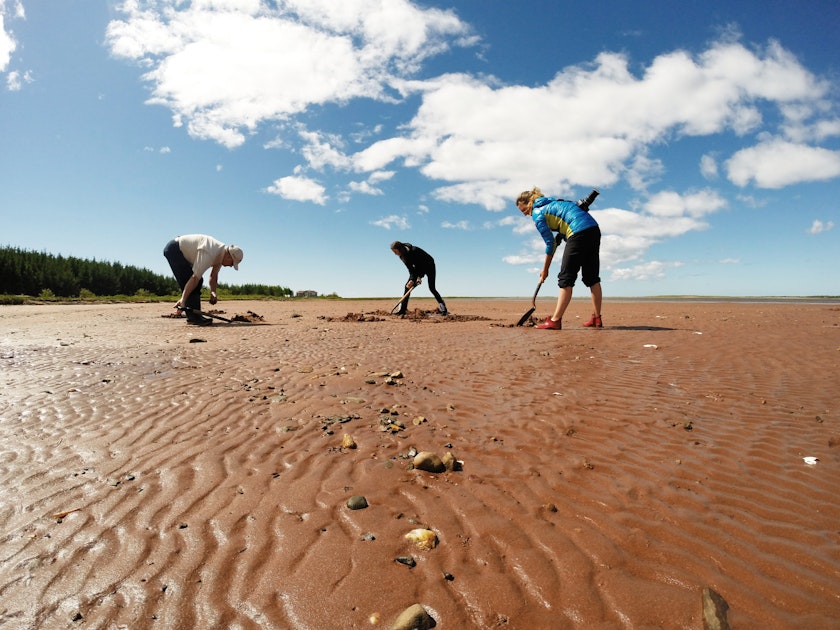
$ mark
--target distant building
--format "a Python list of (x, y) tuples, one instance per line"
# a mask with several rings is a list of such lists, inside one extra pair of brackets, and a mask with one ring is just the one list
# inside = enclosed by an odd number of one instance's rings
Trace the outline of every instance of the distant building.
[(317, 291), (311, 290), (305, 290), (301, 291), (297, 291), (295, 295), (295, 297), (317, 297), (318, 295)]

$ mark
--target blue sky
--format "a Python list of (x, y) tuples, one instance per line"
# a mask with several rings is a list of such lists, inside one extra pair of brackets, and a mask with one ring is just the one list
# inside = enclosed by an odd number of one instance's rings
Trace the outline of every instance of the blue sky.
[[(350, 297), (398, 296), (408, 273), (388, 248), (393, 239), (411, 242), (431, 252), (438, 264), (438, 287), (445, 296), (531, 296), (544, 249), (534, 226), (512, 204), (518, 193), (537, 184), (546, 194), (578, 200), (595, 187), (602, 192), (592, 210), (602, 229), (602, 274), (604, 297), (662, 295), (840, 295), (840, 53), (836, 37), (840, 6), (835, 0), (573, 2), (478, 0), (412, 3), (406, 0), (61, 0), (0, 0), (0, 245), (140, 266), (169, 275), (162, 248), (175, 235), (199, 231), (244, 248), (241, 270), (223, 269), (221, 282), (275, 284)], [(554, 294), (559, 255), (541, 295)], [(575, 296), (588, 294), (579, 282)]]

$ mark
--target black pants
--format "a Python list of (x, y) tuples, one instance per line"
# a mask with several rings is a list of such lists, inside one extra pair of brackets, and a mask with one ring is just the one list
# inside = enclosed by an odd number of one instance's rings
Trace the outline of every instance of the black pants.
[[(426, 269), (420, 277), (426, 276), (429, 289), (439, 304), (445, 305), (445, 302), (437, 290), (435, 285), (436, 273), (436, 269), (433, 264), (431, 267)], [(402, 303), (399, 312), (400, 314), (404, 314), (407, 310), (409, 300), (410, 296), (406, 296)], [(409, 278), (404, 287), (404, 292), (407, 292), (409, 288), (408, 284), (411, 280)]]
[[(165, 247), (163, 253), (168, 261), (172, 271), (182, 291), (190, 279), (193, 275), (192, 264), (186, 259), (181, 251), (177, 241), (173, 239)], [(194, 290), (187, 298), (186, 303), (181, 306), (197, 311), (201, 311), (200, 297), (203, 284), (203, 277)], [(188, 319), (193, 319), (200, 316), (193, 317), (188, 311)]]
[(558, 275), (558, 286), (562, 288), (574, 286), (578, 273), (582, 271), (582, 281), (585, 286), (590, 287), (600, 282), (599, 272), (600, 264), (599, 254), (601, 235), (600, 229), (596, 226), (577, 233), (568, 239), (564, 251), (560, 271)]

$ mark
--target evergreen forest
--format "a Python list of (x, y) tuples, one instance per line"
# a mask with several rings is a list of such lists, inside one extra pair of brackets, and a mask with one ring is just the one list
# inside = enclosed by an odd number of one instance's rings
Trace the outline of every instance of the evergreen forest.
[[(174, 277), (156, 274), (149, 270), (112, 262), (105, 262), (24, 250), (7, 246), (0, 249), (0, 295), (48, 298), (84, 298), (130, 296), (151, 297), (176, 296), (181, 292)], [(233, 286), (219, 283), (218, 293), (225, 296), (256, 297), (292, 297), (292, 290), (286, 287), (251, 284)]]

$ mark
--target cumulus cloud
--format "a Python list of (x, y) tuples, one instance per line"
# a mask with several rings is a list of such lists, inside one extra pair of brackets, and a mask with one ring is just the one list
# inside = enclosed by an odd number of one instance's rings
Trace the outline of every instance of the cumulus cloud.
[(832, 230), (834, 226), (834, 222), (830, 221), (824, 222), (820, 220), (814, 220), (811, 226), (808, 230), (808, 233), (813, 235), (818, 234)]
[[(11, 32), (7, 29), (5, 13), (6, 14), (5, 4), (0, 1), (0, 72), (5, 72), (10, 62), (12, 53), (17, 49), (17, 43)], [(22, 6), (18, 2), (17, 6), (19, 10), (17, 13), (18, 17), (22, 17)]]
[[(420, 107), (397, 132), (371, 141), (370, 133), (383, 134), (381, 124), (343, 138), (320, 131), (299, 131), (300, 152), (311, 169), (362, 172), (383, 171), (396, 161), (438, 183), (432, 195), (441, 201), (474, 204), (496, 212), (507, 207), (514, 192), (535, 185), (563, 194), (577, 186), (610, 186), (622, 179), (641, 193), (667, 173), (668, 162), (653, 153), (662, 143), (683, 137), (722, 134), (747, 137), (774, 124), (773, 135), (785, 139), (742, 149), (727, 162), (727, 174), (734, 183), (769, 187), (838, 176), (838, 156), (830, 150), (804, 144), (840, 135), (840, 119), (825, 106), (830, 86), (803, 67), (791, 53), (772, 40), (763, 49), (749, 48), (728, 37), (695, 54), (682, 50), (663, 53), (635, 72), (636, 63), (621, 53), (601, 52), (591, 63), (565, 67), (543, 85), (507, 85), (495, 77), (452, 73), (421, 80), (414, 76), (428, 58), (457, 46), (473, 46), (478, 39), (453, 11), (423, 7), (408, 0), (286, 0), (282, 2), (255, 0), (178, 3), (136, 0), (123, 4), (123, 18), (110, 21), (105, 39), (113, 55), (138, 62), (151, 89), (149, 102), (166, 106), (191, 135), (236, 148), (268, 122), (282, 135), (297, 127), (300, 117), (318, 107), (361, 99), (397, 105), (410, 96), (420, 97)], [(716, 173), (716, 162), (706, 155), (700, 166), (706, 177)], [(806, 160), (771, 159), (774, 147)], [(269, 144), (295, 150), (293, 137), (277, 138)], [(350, 154), (347, 143), (371, 142)], [(772, 123), (763, 111), (776, 108)]]
[(287, 121), (313, 106), (362, 98), (386, 100), (395, 98), (389, 85), (394, 79), (416, 71), (428, 56), (443, 52), (451, 46), (472, 44), (469, 28), (450, 11), (420, 8), (407, 0), (290, 0), (280, 3), (251, 0), (224, 2), (161, 3), (154, 0), (136, 0), (123, 4), (125, 18), (109, 22), (105, 39), (113, 55), (135, 61), (148, 70), (144, 77), (152, 86), (151, 102), (171, 108), (175, 125), (185, 125), (191, 136), (213, 140), (228, 147), (240, 146), (265, 121)]
[(642, 280), (661, 279), (665, 277), (667, 269), (683, 266), (681, 262), (674, 262), (652, 261), (628, 267), (612, 269), (611, 280)]
[[(759, 105), (775, 105), (783, 116), (795, 117), (799, 124), (814, 123), (829, 87), (803, 68), (792, 55), (772, 41), (763, 53), (753, 51), (738, 43), (719, 42), (695, 57), (682, 50), (658, 56), (638, 77), (631, 72), (629, 58), (617, 53), (601, 53), (591, 65), (566, 67), (544, 86), (498, 85), (493, 80), (454, 73), (427, 81), (406, 83), (405, 89), (421, 93), (422, 104), (403, 135), (378, 141), (353, 156), (357, 169), (381, 168), (398, 159), (414, 164), (429, 178), (444, 183), (434, 192), (439, 199), (479, 204), (490, 210), (503, 210), (513, 192), (538, 184), (545, 190), (554, 190), (561, 194), (573, 187), (593, 183), (608, 187), (622, 178), (639, 190), (663, 174), (665, 165), (649, 151), (666, 139), (727, 133), (737, 136), (759, 130), (764, 123)], [(793, 167), (779, 164), (777, 177), (792, 182), (804, 176)]]
[(471, 228), (469, 221), (463, 220), (457, 222), (443, 221), (440, 226), (445, 229), (454, 229), (466, 231), (470, 230)]
[[(646, 251), (657, 242), (708, 228), (708, 216), (728, 206), (720, 193), (712, 190), (653, 190), (674, 168), (666, 147), (690, 137), (723, 137), (736, 148), (699, 155), (692, 164), (709, 182), (725, 177), (738, 187), (768, 189), (840, 177), (840, 152), (820, 145), (840, 136), (840, 125), (830, 83), (812, 74), (775, 40), (762, 47), (744, 45), (730, 35), (698, 51), (672, 50), (643, 63), (617, 52), (603, 52), (587, 63), (561, 68), (544, 84), (515, 84), (497, 77), (456, 72), (420, 78), (419, 70), (431, 56), (479, 41), (454, 12), (425, 7), (410, 0), (207, 0), (189, 2), (130, 0), (107, 28), (106, 41), (113, 56), (137, 62), (150, 89), (149, 103), (163, 105), (189, 134), (234, 149), (262, 132), (274, 136), (262, 146), (297, 153), (304, 163), (290, 176), (277, 178), (266, 190), (283, 198), (324, 204), (328, 196), (324, 185), (301, 175), (305, 171), (333, 175), (340, 200), (354, 194), (379, 195), (396, 169), (413, 169), (430, 183), (429, 199), (512, 213), (516, 194), (537, 184), (548, 193), (569, 197), (582, 188), (627, 185), (639, 198), (629, 209), (597, 205), (593, 213), (603, 228), (602, 262), (623, 277), (653, 277), (680, 263), (644, 262)], [(358, 101), (393, 110), (374, 123), (360, 121), (340, 134), (319, 128), (320, 114)], [(513, 265), (540, 261), (542, 241), (529, 239), (520, 253), (504, 258)], [(394, 215), (371, 222), (385, 229), (408, 229), (406, 217)], [(524, 236), (534, 229), (528, 220), (498, 224)], [(746, 189), (740, 200), (752, 206), (763, 204)], [(445, 228), (464, 229), (467, 223), (445, 223)]]
[(840, 151), (836, 151), (792, 142), (779, 138), (775, 138), (737, 152), (727, 161), (726, 166), (729, 179), (738, 186), (746, 186), (752, 182), (759, 188), (776, 189), (800, 182), (829, 180), (840, 176)]
[(392, 227), (400, 230), (406, 230), (410, 228), (410, 224), (406, 217), (397, 215), (391, 215), (371, 222), (371, 225), (384, 228), (389, 231)]
[(702, 156), (701, 155), (700, 166), (700, 170), (703, 177), (710, 180), (718, 177), (718, 166), (717, 161), (713, 155), (707, 154)]
[(324, 205), (328, 199), (324, 186), (312, 179), (306, 177), (295, 175), (277, 179), (271, 185), (266, 188), (266, 192), (277, 195), (283, 198), (296, 201), (307, 202), (312, 202), (320, 205)]
[(384, 195), (383, 191), (379, 188), (377, 188), (367, 181), (361, 182), (349, 182), (349, 189), (353, 192), (369, 195)]
[(7, 76), (7, 88), (11, 91), (18, 91), (22, 88), (24, 84), (28, 84), (33, 82), (31, 71), (26, 71), (22, 73), (18, 71), (10, 71)]

